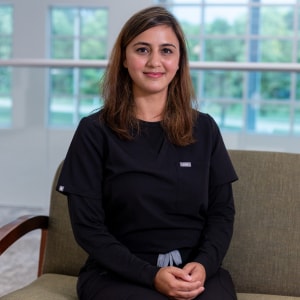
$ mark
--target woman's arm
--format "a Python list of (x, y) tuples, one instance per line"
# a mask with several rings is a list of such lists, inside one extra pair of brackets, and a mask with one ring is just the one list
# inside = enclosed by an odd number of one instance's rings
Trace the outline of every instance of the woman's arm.
[(86, 198), (72, 194), (68, 195), (69, 212), (74, 235), (77, 242), (100, 266), (116, 274), (134, 282), (153, 287), (153, 281), (155, 276), (159, 269), (158, 267), (152, 265), (147, 262), (140, 259), (134, 255), (109, 232), (105, 224), (105, 217), (100, 198), (98, 199)]
[(227, 183), (222, 185), (211, 187), (210, 192), (210, 200), (207, 215), (206, 223), (203, 232), (198, 254), (194, 260), (204, 265), (206, 272), (206, 277), (208, 278), (214, 274), (218, 270), (227, 251), (230, 243), (233, 231), (233, 227), (235, 211), (234, 206), (233, 196), (231, 183)]

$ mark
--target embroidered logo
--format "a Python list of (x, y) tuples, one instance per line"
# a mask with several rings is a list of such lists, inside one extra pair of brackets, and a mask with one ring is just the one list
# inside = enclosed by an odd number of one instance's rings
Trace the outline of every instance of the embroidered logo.
[(191, 167), (191, 165), (192, 167), (191, 162), (180, 162), (180, 167)]
[(64, 186), (60, 185), (58, 189), (61, 193), (62, 192), (64, 191)]

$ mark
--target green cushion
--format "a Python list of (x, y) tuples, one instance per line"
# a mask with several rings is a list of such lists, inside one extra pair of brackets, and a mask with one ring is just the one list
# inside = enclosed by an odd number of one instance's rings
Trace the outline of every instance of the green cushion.
[(234, 233), (231, 245), (224, 262), (224, 267), (228, 269), (231, 273), (238, 292), (243, 293), (250, 293), (292, 296), (300, 297), (300, 197), (300, 154), (251, 151), (231, 150), (230, 155), (239, 177), (238, 181), (233, 184), (236, 208), (236, 219)]
[(57, 170), (53, 181), (50, 206), (49, 219), (49, 227), (45, 252), (45, 257), (43, 267), (43, 273), (51, 273), (68, 275), (73, 276), (77, 276), (87, 257), (87, 254), (79, 247), (74, 238), (70, 222), (68, 211), (67, 197), (55, 190), (58, 178), (62, 166), (62, 162)]
[(76, 288), (77, 278), (72, 276), (65, 275), (51, 274), (44, 274), (29, 285), (13, 292), (0, 298), (2, 300), (78, 300), (76, 293)]
[(279, 296), (275, 295), (254, 294), (249, 294), (239, 293), (238, 296), (238, 300), (299, 300), (300, 298), (298, 297)]
[[(2, 300), (66, 300), (78, 300), (76, 293), (76, 286), (77, 278), (73, 276), (62, 275), (54, 274), (44, 274), (32, 283), (24, 288), (18, 290), (0, 298)], [(300, 297), (292, 297), (278, 296), (258, 294), (248, 294), (238, 293), (238, 300), (300, 300)]]

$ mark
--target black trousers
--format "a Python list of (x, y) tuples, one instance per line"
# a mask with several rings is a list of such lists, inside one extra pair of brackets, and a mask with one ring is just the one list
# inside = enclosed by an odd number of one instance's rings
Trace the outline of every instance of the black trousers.
[[(107, 274), (102, 274), (95, 270), (91, 270), (82, 273), (79, 278), (77, 287), (78, 291), (79, 300), (167, 300), (168, 298), (155, 290), (118, 279)], [(215, 275), (207, 280), (205, 284), (205, 291), (194, 299), (197, 300), (237, 300), (237, 299), (234, 287), (230, 274), (225, 270), (221, 268)]]

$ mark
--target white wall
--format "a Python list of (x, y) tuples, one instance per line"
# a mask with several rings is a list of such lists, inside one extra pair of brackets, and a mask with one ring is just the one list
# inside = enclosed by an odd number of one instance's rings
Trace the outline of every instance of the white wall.
[[(0, 129), (0, 205), (23, 206), (35, 206), (48, 209), (49, 197), (53, 174), (58, 164), (64, 157), (73, 134), (74, 130), (62, 130), (48, 129), (45, 125), (47, 105), (46, 92), (46, 69), (40, 68), (17, 68), (14, 73), (13, 84), (13, 96), (15, 100), (13, 110), (13, 129)], [(110, 50), (121, 27), (125, 21), (133, 12), (152, 4), (152, 0), (131, 0), (124, 1), (114, 0), (87, 0), (83, 1), (75, 0), (62, 0), (58, 1), (42, 0), (0, 0), (0, 3), (12, 3), (14, 7), (15, 22), (14, 27), (14, 58), (47, 58), (47, 40), (45, 34), (47, 27), (48, 7), (56, 2), (60, 4), (96, 5), (109, 7), (109, 43), (108, 47)], [(248, 134), (229, 133), (223, 132), (225, 142), (228, 148), (237, 149), (245, 149), (270, 150), (293, 152), (299, 152), (300, 146), (299, 138), (283, 136), (260, 136)]]

